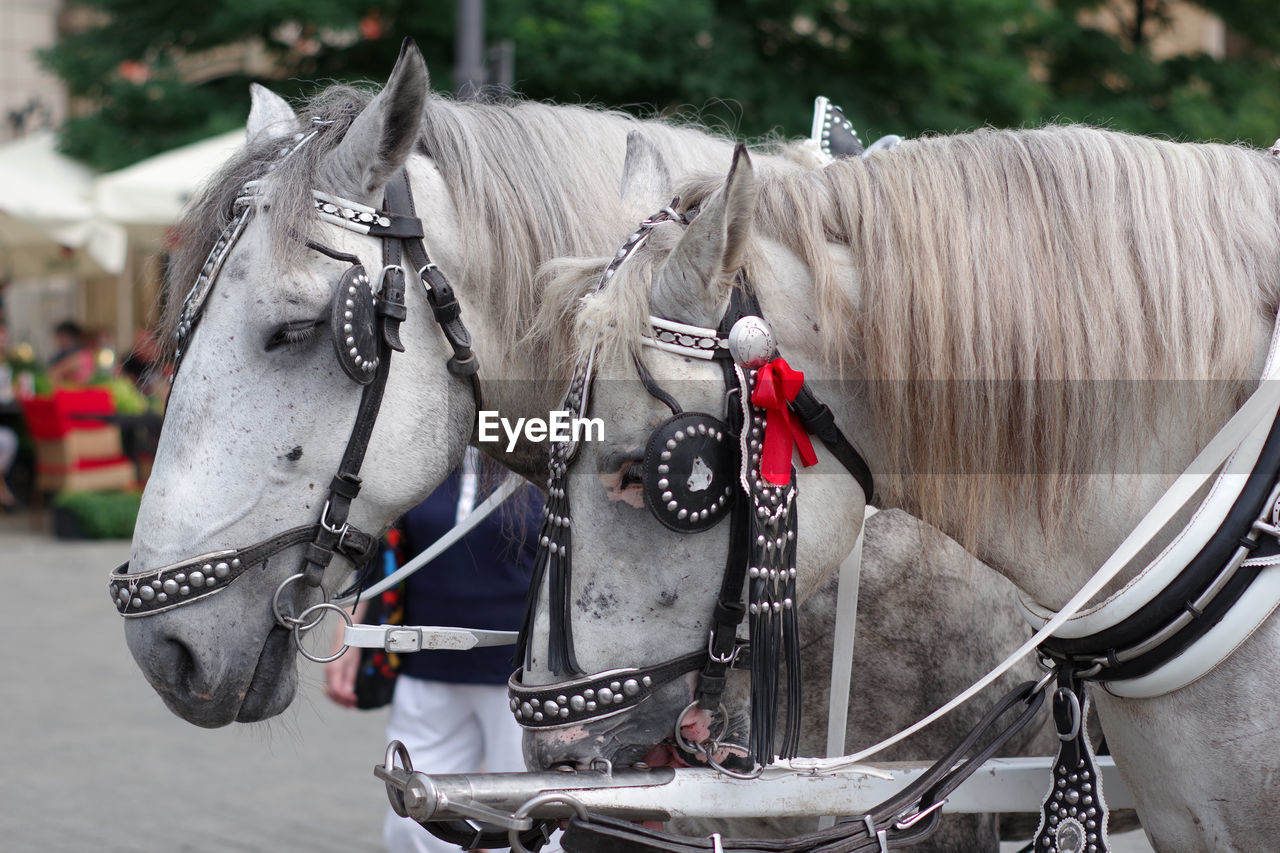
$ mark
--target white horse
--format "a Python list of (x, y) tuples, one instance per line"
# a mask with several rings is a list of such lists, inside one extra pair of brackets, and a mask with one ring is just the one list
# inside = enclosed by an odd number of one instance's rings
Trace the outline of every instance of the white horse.
[[(263, 180), (257, 211), (231, 250), (185, 351), (168, 408), (167, 423), (137, 526), (128, 575), (148, 580), (173, 563), (246, 546), (317, 518), (359, 406), (360, 390), (343, 372), (324, 331), (341, 265), (331, 256), (301, 248), (303, 239), (359, 257), (369, 271), (381, 268), (377, 242), (314, 219), (311, 189), (377, 206), (389, 176), (405, 167), (434, 261), (453, 277), (481, 365), (479, 386), (484, 405), (511, 417), (544, 415), (557, 401), (562, 383), (555, 371), (557, 348), (524, 339), (540, 297), (532, 270), (556, 255), (599, 251), (614, 244), (633, 225), (635, 200), (624, 204), (616, 190), (629, 134), (637, 132), (682, 169), (721, 167), (731, 156), (730, 144), (696, 131), (576, 107), (461, 105), (429, 96), (422, 59), (409, 48), (380, 96), (370, 100), (346, 88), (327, 91), (301, 116), (263, 90), (256, 90), (246, 151), (229, 164), (185, 220), (187, 239), (175, 257), (166, 325), (178, 327), (183, 297), (236, 208), (247, 182)], [(273, 595), (301, 563), (302, 546), (293, 544), (198, 603), (125, 622), (129, 647), (151, 683), (174, 712), (202, 726), (272, 717), (290, 703), (297, 682), (291, 640), (272, 612)], [(446, 370), (449, 351), (416, 284), (407, 295), (409, 320), (400, 329), (406, 352), (396, 355), (361, 474), (365, 484), (350, 513), (352, 526), (375, 533), (440, 483), (472, 436), (476, 405), (471, 386)], [(885, 731), (919, 707), (894, 698), (898, 690), (885, 680), (864, 682), (854, 716)], [(872, 576), (889, 578), (915, 553), (912, 524), (887, 515), (880, 525), (891, 531), (870, 553), (892, 553), (893, 560), (870, 561)], [(522, 442), (509, 454), (503, 445), (482, 445), (511, 468), (533, 475), (545, 464), (541, 446)], [(938, 563), (937, 573), (965, 579), (984, 570), (956, 558)], [(858, 671), (874, 672), (875, 628), (869, 628)], [(278, 602), (293, 614), (312, 601), (294, 586)], [(979, 636), (997, 644), (1017, 628), (1009, 619)], [(972, 610), (971, 602), (938, 617), (952, 627)], [(315, 127), (320, 131), (282, 162), (277, 157)], [(975, 591), (999, 581), (974, 579)], [(560, 348), (572, 341), (566, 324)]]
[[(632, 358), (642, 358), (653, 377), (688, 409), (720, 412), (718, 369), (642, 347), (651, 315), (714, 328), (724, 314), (735, 274), (746, 274), (785, 358), (814, 381), (848, 436), (865, 452), (886, 502), (924, 515), (1016, 583), (1039, 610), (1064, 606), (1256, 384), (1280, 295), (1280, 163), (1261, 152), (1223, 145), (1180, 145), (1083, 127), (978, 133), (906, 142), (890, 156), (838, 163), (821, 172), (768, 168), (756, 174), (744, 154), (727, 182), (713, 177), (684, 188), (682, 198), (702, 211), (686, 231), (664, 224), (581, 311), (579, 348), (599, 347), (592, 414), (606, 418), (606, 442), (583, 444), (572, 474), (575, 583), (596, 590), (605, 578), (640, 573), (657, 589), (724, 555), (725, 532), (686, 536), (678, 561), (652, 560), (649, 538), (618, 549), (618, 530), (653, 530), (627, 476), (663, 407), (636, 381)], [(1270, 618), (1210, 673), (1164, 694), (1132, 699), (1093, 690), (1110, 745), (1153, 845), (1164, 852), (1272, 850), (1280, 821), (1268, 806), (1278, 786), (1272, 757), (1280, 753), (1274, 685), (1280, 675), (1280, 620)], [(667, 659), (707, 629), (641, 612), (636, 630), (610, 636), (589, 608), (574, 611), (576, 652), (596, 664), (622, 666), (638, 644), (648, 659)], [(844, 472), (827, 459), (799, 475), (801, 584), (834, 568), (828, 501), (839, 501), (848, 525), (861, 507), (861, 494), (831, 492)], [(557, 264), (558, 299), (569, 306), (595, 285), (605, 261)], [(1152, 557), (1176, 534), (1172, 525), (1141, 556)], [(1137, 574), (1141, 560), (1108, 585), (1109, 594)]]

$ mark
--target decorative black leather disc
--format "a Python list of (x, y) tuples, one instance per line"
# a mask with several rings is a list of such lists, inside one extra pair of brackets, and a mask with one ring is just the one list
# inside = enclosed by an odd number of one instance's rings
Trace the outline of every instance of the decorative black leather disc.
[(825, 99), (821, 99), (815, 105), (817, 112), (815, 119), (815, 128), (820, 128), (817, 137), (822, 150), (827, 154), (836, 159), (861, 155), (865, 149), (856, 131), (840, 107)]
[(659, 425), (650, 436), (645, 455), (643, 485), (646, 504), (655, 517), (668, 528), (679, 532), (692, 533), (709, 529), (723, 517), (732, 499), (737, 469), (734, 441), (725, 422), (706, 414), (687, 412), (676, 415)]
[(379, 360), (375, 316), (376, 300), (363, 265), (355, 265), (344, 274), (338, 286), (335, 305), (331, 318), (332, 330), (339, 362), (348, 376), (361, 385), (372, 383)]

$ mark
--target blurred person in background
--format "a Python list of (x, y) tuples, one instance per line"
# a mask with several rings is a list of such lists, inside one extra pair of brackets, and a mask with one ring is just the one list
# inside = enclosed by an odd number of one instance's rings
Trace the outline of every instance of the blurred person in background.
[(75, 321), (65, 320), (54, 327), (55, 351), (47, 371), (49, 379), (55, 387), (63, 385), (85, 385), (92, 379), (96, 371), (96, 358), (92, 347), (88, 346), (83, 329)]

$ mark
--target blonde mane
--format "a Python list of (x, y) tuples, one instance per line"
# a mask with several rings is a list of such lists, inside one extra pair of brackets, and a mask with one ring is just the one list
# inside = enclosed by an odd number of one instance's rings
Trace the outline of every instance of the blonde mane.
[[(1239, 400), (1257, 374), (1257, 335), (1272, 324), (1280, 291), (1280, 164), (1264, 153), (1238, 146), (1174, 143), (1074, 125), (1015, 131), (992, 130), (912, 141), (884, 155), (841, 161), (823, 170), (776, 169), (761, 174), (754, 245), (743, 266), (756, 286), (770, 286), (762, 269), (773, 241), (803, 259), (812, 273), (828, 357), (848, 376), (864, 379), (879, 444), (882, 496), (932, 521), (959, 506), (963, 530), (1001, 503), (1037, 506), (1049, 531), (1066, 522), (1084, 475), (1121, 469), (1123, 440), (1150, 430), (1157, 411), (1174, 409), (1197, 431), (1213, 426), (1196, 418)], [(643, 270), (614, 277), (610, 296), (614, 308), (592, 304), (582, 321), (607, 332), (631, 335), (649, 297)], [(680, 189), (685, 203), (698, 204), (724, 180), (707, 176)], [(832, 248), (849, 253), (853, 268), (838, 265)], [(601, 319), (619, 309), (624, 321)]]

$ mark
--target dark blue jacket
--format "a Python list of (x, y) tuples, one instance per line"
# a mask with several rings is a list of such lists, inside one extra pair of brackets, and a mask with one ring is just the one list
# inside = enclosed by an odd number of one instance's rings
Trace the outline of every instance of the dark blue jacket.
[[(542, 497), (534, 488), (522, 488), (499, 509), (431, 563), (408, 577), (403, 624), (519, 630), (540, 532)], [(428, 650), (401, 656), (400, 673), (411, 677), (453, 683), (482, 684), (505, 684), (512, 671), (512, 645), (459, 651)], [(404, 517), (404, 554), (417, 555), (454, 526), (461, 477), (456, 473)], [(476, 506), (492, 491), (481, 487)]]

